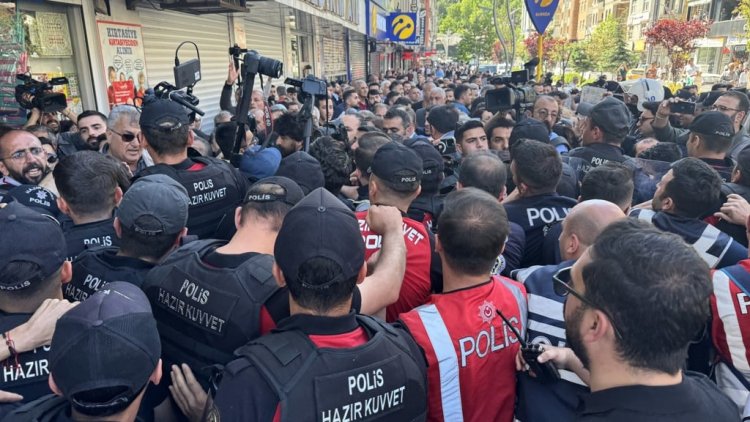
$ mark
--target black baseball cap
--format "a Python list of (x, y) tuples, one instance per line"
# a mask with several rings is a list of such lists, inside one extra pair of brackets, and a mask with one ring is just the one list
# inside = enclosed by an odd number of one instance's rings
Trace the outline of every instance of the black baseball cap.
[(302, 151), (297, 151), (282, 159), (275, 176), (281, 176), (286, 177), (296, 182), (306, 195), (316, 188), (325, 186), (325, 178), (320, 164), (316, 159), (306, 152)]
[(66, 242), (60, 227), (54, 219), (39, 213), (17, 202), (0, 204), (0, 232), (2, 236), (0, 243), (0, 272), (11, 262), (30, 262), (38, 265), (40, 269), (33, 274), (26, 274), (0, 279), (0, 292), (20, 290), (29, 287), (34, 283), (43, 281), (59, 270), (63, 264), (67, 255)]
[[(159, 335), (148, 299), (140, 288), (128, 282), (111, 282), (63, 315), (57, 322), (52, 340), (49, 361), (49, 370), (57, 386), (77, 410), (90, 415), (92, 411), (98, 414), (109, 408), (126, 408), (146, 385), (161, 356), (161, 344)], [(93, 404), (78, 394), (103, 389), (113, 389), (112, 397), (103, 397)]]
[(395, 190), (401, 192), (414, 192), (416, 183), (418, 187), (423, 177), (423, 166), (422, 161), (418, 155), (411, 149), (403, 145), (396, 142), (389, 142), (378, 149), (375, 154), (369, 172), (380, 179), (389, 182), (391, 187)]
[(545, 143), (549, 143), (549, 129), (546, 124), (538, 120), (531, 118), (526, 118), (513, 127), (509, 140), (509, 146), (512, 147), (519, 139), (530, 139)]
[(276, 239), (274, 250), (275, 259), (288, 283), (299, 280), (298, 271), (301, 265), (313, 258), (327, 258), (337, 263), (341, 268), (341, 273), (332, 280), (320, 280), (316, 285), (302, 284), (304, 288), (322, 290), (333, 284), (347, 280), (357, 275), (365, 261), (365, 248), (357, 220), (353, 212), (332, 194), (323, 188), (317, 188), (299, 202), (285, 217)]
[[(273, 202), (280, 201), (292, 206), (296, 205), (305, 195), (299, 185), (294, 181), (286, 177), (278, 176), (272, 176), (260, 180), (250, 186), (243, 202), (247, 203), (251, 202), (258, 203)], [(267, 185), (274, 185), (279, 187), (283, 190), (284, 194), (275, 194), (263, 192), (262, 187)]]
[(174, 130), (179, 128), (184, 125), (190, 125), (189, 114), (183, 106), (173, 101), (162, 99), (150, 99), (144, 103), (139, 122), (141, 128), (150, 127), (165, 130)]
[(41, 186), (24, 184), (15, 187), (9, 190), (5, 201), (10, 198), (40, 213), (56, 218), (59, 216), (60, 212), (57, 203), (57, 196), (49, 190)]
[(188, 218), (189, 198), (186, 189), (176, 181), (168, 176), (161, 174), (155, 174), (146, 176), (137, 179), (124, 195), (115, 214), (123, 225), (141, 234), (154, 236), (161, 234), (177, 234), (186, 226)]
[(706, 111), (695, 117), (689, 127), (690, 132), (707, 135), (718, 136), (729, 138), (733, 137), (735, 133), (733, 124), (730, 118), (724, 114), (718, 111)]
[(625, 138), (629, 130), (630, 120), (630, 113), (624, 102), (612, 97), (607, 97), (595, 105), (591, 110), (588, 117), (593, 124), (601, 129), (606, 133), (619, 139)]
[(429, 142), (420, 139), (413, 142), (404, 143), (405, 145), (413, 150), (421, 158), (423, 167), (421, 185), (423, 193), (437, 193), (442, 179), (442, 174), (444, 170), (444, 161), (442, 157), (435, 147)]

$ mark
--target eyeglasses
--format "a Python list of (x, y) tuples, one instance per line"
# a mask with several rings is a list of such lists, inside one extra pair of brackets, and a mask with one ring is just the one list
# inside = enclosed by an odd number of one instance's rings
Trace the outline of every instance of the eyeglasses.
[(9, 156), (1, 159), (3, 160), (10, 159), (16, 161), (23, 161), (27, 159), (29, 153), (34, 157), (38, 157), (46, 153), (44, 149), (40, 147), (32, 147), (32, 148), (21, 150), (16, 151)]
[(121, 137), (122, 140), (127, 143), (134, 142), (132, 141), (136, 140), (137, 136), (136, 134), (128, 133), (122, 133), (124, 134), (119, 133), (112, 129), (108, 129), (112, 132)]
[(572, 279), (571, 274), (572, 266), (559, 269), (552, 277), (554, 282), (553, 289), (556, 294), (563, 297), (566, 297), (571, 294), (588, 306), (592, 308), (601, 310), (608, 318), (614, 330), (616, 336), (621, 339), (623, 339), (610, 313), (602, 307), (595, 304), (578, 292), (572, 287)]
[(724, 112), (729, 111), (742, 111), (734, 108), (730, 108), (722, 105), (713, 105), (707, 108), (709, 109), (707, 110)]
[(538, 109), (540, 110), (535, 110), (535, 113), (543, 119), (546, 119), (550, 115), (553, 119), (557, 119), (559, 113), (555, 112), (550, 113), (548, 110), (544, 109)]

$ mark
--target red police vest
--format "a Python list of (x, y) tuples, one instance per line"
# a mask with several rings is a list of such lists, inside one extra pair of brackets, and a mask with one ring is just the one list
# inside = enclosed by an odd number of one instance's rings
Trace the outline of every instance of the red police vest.
[[(407, 251), (406, 258), (406, 269), (398, 301), (386, 308), (386, 321), (391, 322), (396, 320), (399, 314), (409, 311), (427, 302), (431, 291), (430, 267), (431, 263), (431, 246), (426, 227), (420, 222), (404, 217), (403, 222), (403, 233)], [(366, 222), (367, 210), (356, 214), (366, 248), (366, 259), (368, 259), (381, 248), (382, 237), (371, 231)]]
[(750, 298), (739, 285), (743, 285), (746, 290), (750, 287), (750, 259), (744, 259), (736, 265), (714, 272), (712, 277), (713, 285), (713, 294), (711, 298), (712, 318), (712, 338), (718, 354), (724, 362), (731, 364), (748, 378), (750, 374)]
[(499, 309), (508, 320), (525, 336), (527, 310), (526, 293), (524, 285), (499, 276), (493, 276), (490, 281), (474, 287), (441, 294), (433, 294), (427, 304), (399, 316), (417, 342), (423, 348), (428, 364), (428, 421), (512, 421), (516, 391), (515, 357), (520, 347), (520, 342), (495, 311)]

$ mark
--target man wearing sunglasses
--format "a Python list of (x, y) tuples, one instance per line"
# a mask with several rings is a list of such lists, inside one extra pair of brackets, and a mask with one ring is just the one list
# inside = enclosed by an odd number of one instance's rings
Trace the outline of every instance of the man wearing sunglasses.
[(690, 343), (703, 328), (709, 316), (709, 297), (712, 291), (708, 267), (693, 249), (674, 234), (665, 233), (648, 224), (632, 219), (626, 219), (608, 226), (572, 267), (560, 270), (553, 278), (556, 292), (566, 297), (564, 312), (568, 344), (579, 360), (559, 350), (547, 352), (542, 359), (553, 357), (558, 366), (575, 367), (588, 383), (591, 393), (582, 397), (576, 420), (581, 421), (735, 421), (739, 420), (739, 409), (704, 375), (683, 370)]
[(42, 146), (41, 141), (31, 133), (19, 130), (13, 130), (0, 137), (0, 172), (3, 176), (0, 180), (0, 189), (6, 190), (21, 184), (38, 185), (42, 183), (47, 176), (51, 177), (51, 171), (48, 161), (47, 153)]
[(142, 148), (137, 136), (140, 132), (139, 120), (141, 114), (135, 107), (127, 105), (120, 105), (113, 108), (108, 117), (107, 124), (107, 137), (108, 141), (102, 147), (101, 152), (112, 156), (127, 165), (133, 175), (146, 168), (149, 164), (144, 158)]
[[(531, 267), (513, 272), (512, 277), (523, 283), (528, 293), (529, 328), (527, 332), (527, 341), (536, 344), (563, 346), (567, 343), (563, 311), (565, 298), (553, 289), (552, 277), (560, 270), (572, 266), (608, 225), (626, 217), (622, 210), (612, 202), (594, 199), (582, 202), (575, 206), (562, 223), (562, 231), (557, 242), (562, 260), (561, 264)], [(561, 371), (562, 379), (554, 382), (543, 381), (525, 374), (519, 374), (518, 386), (519, 403), (517, 409), (517, 417), (522, 420), (572, 420), (577, 404), (577, 397), (585, 391), (585, 385), (579, 378), (569, 371)]]

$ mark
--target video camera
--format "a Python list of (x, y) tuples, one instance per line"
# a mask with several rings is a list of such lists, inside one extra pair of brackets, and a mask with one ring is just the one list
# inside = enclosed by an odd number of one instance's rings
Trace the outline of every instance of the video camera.
[(309, 96), (327, 96), (327, 83), (325, 80), (317, 78), (311, 75), (307, 75), (304, 79), (300, 80), (287, 77), (283, 83), (297, 87), (301, 93), (299, 96), (300, 100), (304, 101)]
[(338, 141), (343, 142), (347, 145), (349, 145), (348, 134), (346, 127), (342, 124), (336, 124), (329, 122), (316, 129), (313, 137), (316, 138), (324, 136), (329, 136)]
[(66, 94), (53, 91), (53, 86), (63, 85), (68, 84), (68, 79), (64, 77), (59, 77), (53, 78), (48, 82), (43, 82), (33, 79), (29, 74), (18, 74), (17, 78), (24, 83), (15, 87), (15, 100), (25, 109), (30, 109), (35, 108), (39, 109), (43, 112), (58, 112), (64, 110), (67, 106)]
[(487, 91), (485, 98), (485, 105), (488, 111), (495, 113), (502, 110), (514, 109), (519, 110), (531, 107), (536, 99), (536, 94), (532, 86), (526, 85), (528, 81), (528, 69), (513, 72), (508, 81), (504, 82), (507, 86)]

